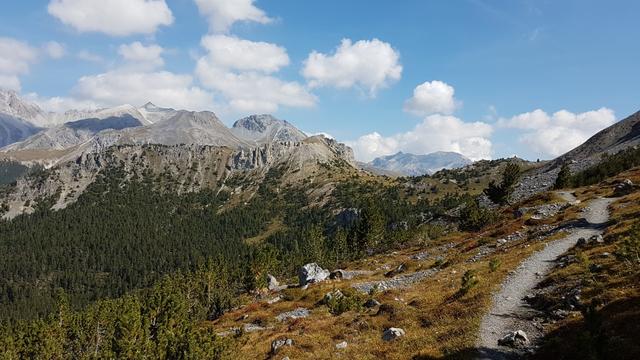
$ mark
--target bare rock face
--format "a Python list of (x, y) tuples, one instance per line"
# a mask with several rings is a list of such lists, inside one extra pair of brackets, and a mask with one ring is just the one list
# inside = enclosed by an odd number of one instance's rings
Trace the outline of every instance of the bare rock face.
[(299, 282), (300, 286), (304, 286), (311, 283), (315, 283), (323, 281), (327, 279), (330, 275), (329, 271), (321, 267), (316, 263), (310, 263), (303, 266), (299, 269), (298, 274)]
[(396, 328), (392, 327), (385, 330), (383, 333), (382, 339), (385, 341), (392, 341), (406, 335), (405, 331), (404, 330), (400, 328)]

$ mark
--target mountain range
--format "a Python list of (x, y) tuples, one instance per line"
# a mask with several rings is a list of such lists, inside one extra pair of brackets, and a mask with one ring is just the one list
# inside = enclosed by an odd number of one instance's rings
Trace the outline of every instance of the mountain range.
[[(350, 148), (324, 136), (308, 136), (288, 122), (269, 115), (254, 115), (238, 120), (230, 128), (223, 124), (213, 112), (178, 110), (159, 107), (151, 103), (138, 107), (127, 105), (92, 111), (68, 111), (62, 114), (44, 112), (37, 106), (21, 99), (13, 92), (2, 92), (0, 107), (0, 128), (4, 147), (0, 149), (0, 159), (20, 162), (28, 165), (39, 164), (49, 169), (47, 178), (37, 183), (32, 179), (23, 178), (18, 180), (14, 192), (8, 196), (8, 217), (32, 211), (35, 200), (44, 197), (56, 197), (54, 208), (62, 208), (75, 201), (100, 173), (114, 166), (122, 166), (133, 175), (143, 177), (145, 171), (161, 175), (171, 171), (182, 180), (178, 191), (195, 191), (206, 188), (224, 189), (226, 179), (240, 173), (245, 174), (248, 182), (256, 185), (272, 170), (284, 171), (292, 181), (318, 173), (321, 166), (328, 164), (354, 164), (353, 153)], [(184, 167), (195, 171), (187, 174), (179, 170)], [(243, 195), (252, 193), (248, 189)]]
[(472, 163), (473, 161), (461, 154), (453, 152), (444, 152), (441, 151), (428, 154), (422, 155), (399, 152), (395, 154), (377, 158), (365, 165), (374, 172), (380, 173), (376, 170), (381, 170), (385, 173), (393, 173), (405, 176), (411, 176), (430, 175), (442, 169), (451, 169), (463, 167)]

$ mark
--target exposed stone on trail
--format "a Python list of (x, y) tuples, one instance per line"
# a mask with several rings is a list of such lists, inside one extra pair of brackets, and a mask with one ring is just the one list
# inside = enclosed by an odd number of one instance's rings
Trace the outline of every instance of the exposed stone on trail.
[(406, 334), (404, 330), (400, 328), (396, 328), (392, 327), (392, 328), (385, 329), (383, 333), (382, 338), (384, 341), (392, 341), (396, 339), (405, 335)]
[(374, 281), (352, 285), (353, 288), (363, 293), (370, 293), (374, 288), (380, 291), (403, 287), (411, 285), (430, 276), (431, 276), (440, 270), (436, 268), (421, 271), (410, 274), (405, 274), (386, 280)]
[(348, 345), (349, 344), (345, 341), (341, 341), (343, 342), (338, 343), (335, 345), (336, 349), (346, 349)]
[(595, 243), (604, 243), (604, 239), (602, 235), (600, 234), (596, 235), (595, 235), (590, 238), (590, 242)]
[(526, 333), (522, 330), (518, 330), (504, 336), (504, 337), (498, 340), (498, 345), (502, 346), (506, 346), (514, 348), (521, 348), (529, 344), (529, 340)]
[(301, 308), (295, 308), (297, 309), (291, 311), (282, 313), (276, 316), (276, 319), (281, 322), (290, 319), (306, 318), (310, 315), (310, 311), (308, 309), (300, 307)]
[(287, 346), (293, 346), (293, 340), (289, 338), (282, 338), (280, 339), (274, 340), (271, 344), (271, 354), (275, 355), (280, 351), (282, 347)]
[(311, 283), (315, 283), (320, 282), (325, 280), (329, 277), (330, 273), (329, 271), (321, 267), (316, 263), (310, 263), (301, 267), (298, 272), (299, 284), (301, 286), (307, 285)]

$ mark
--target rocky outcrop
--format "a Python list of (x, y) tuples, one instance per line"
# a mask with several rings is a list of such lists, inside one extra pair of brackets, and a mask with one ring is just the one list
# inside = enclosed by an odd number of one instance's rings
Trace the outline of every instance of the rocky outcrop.
[(329, 271), (321, 267), (316, 263), (310, 263), (301, 267), (298, 272), (299, 284), (302, 287), (312, 283), (320, 282), (326, 280), (330, 275)]

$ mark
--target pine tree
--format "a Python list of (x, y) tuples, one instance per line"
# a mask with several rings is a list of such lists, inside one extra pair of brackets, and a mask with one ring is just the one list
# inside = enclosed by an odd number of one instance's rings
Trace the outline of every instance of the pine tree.
[(362, 210), (361, 215), (357, 227), (356, 234), (358, 252), (360, 256), (364, 255), (367, 250), (376, 248), (380, 244), (384, 237), (385, 227), (385, 222), (379, 207), (375, 202), (369, 201), (366, 206)]
[(502, 179), (500, 184), (498, 184), (492, 180), (484, 191), (491, 201), (498, 204), (504, 204), (508, 203), (509, 197), (513, 191), (516, 184), (520, 176), (521, 170), (519, 165), (515, 163), (508, 163), (502, 173)]
[(556, 189), (561, 189), (566, 188), (571, 186), (571, 171), (567, 163), (563, 164), (557, 176), (554, 187)]
[(325, 237), (320, 226), (316, 225), (313, 225), (307, 229), (305, 236), (306, 240), (305, 257), (305, 262), (315, 262), (322, 263), (325, 257), (324, 255), (325, 249)]

